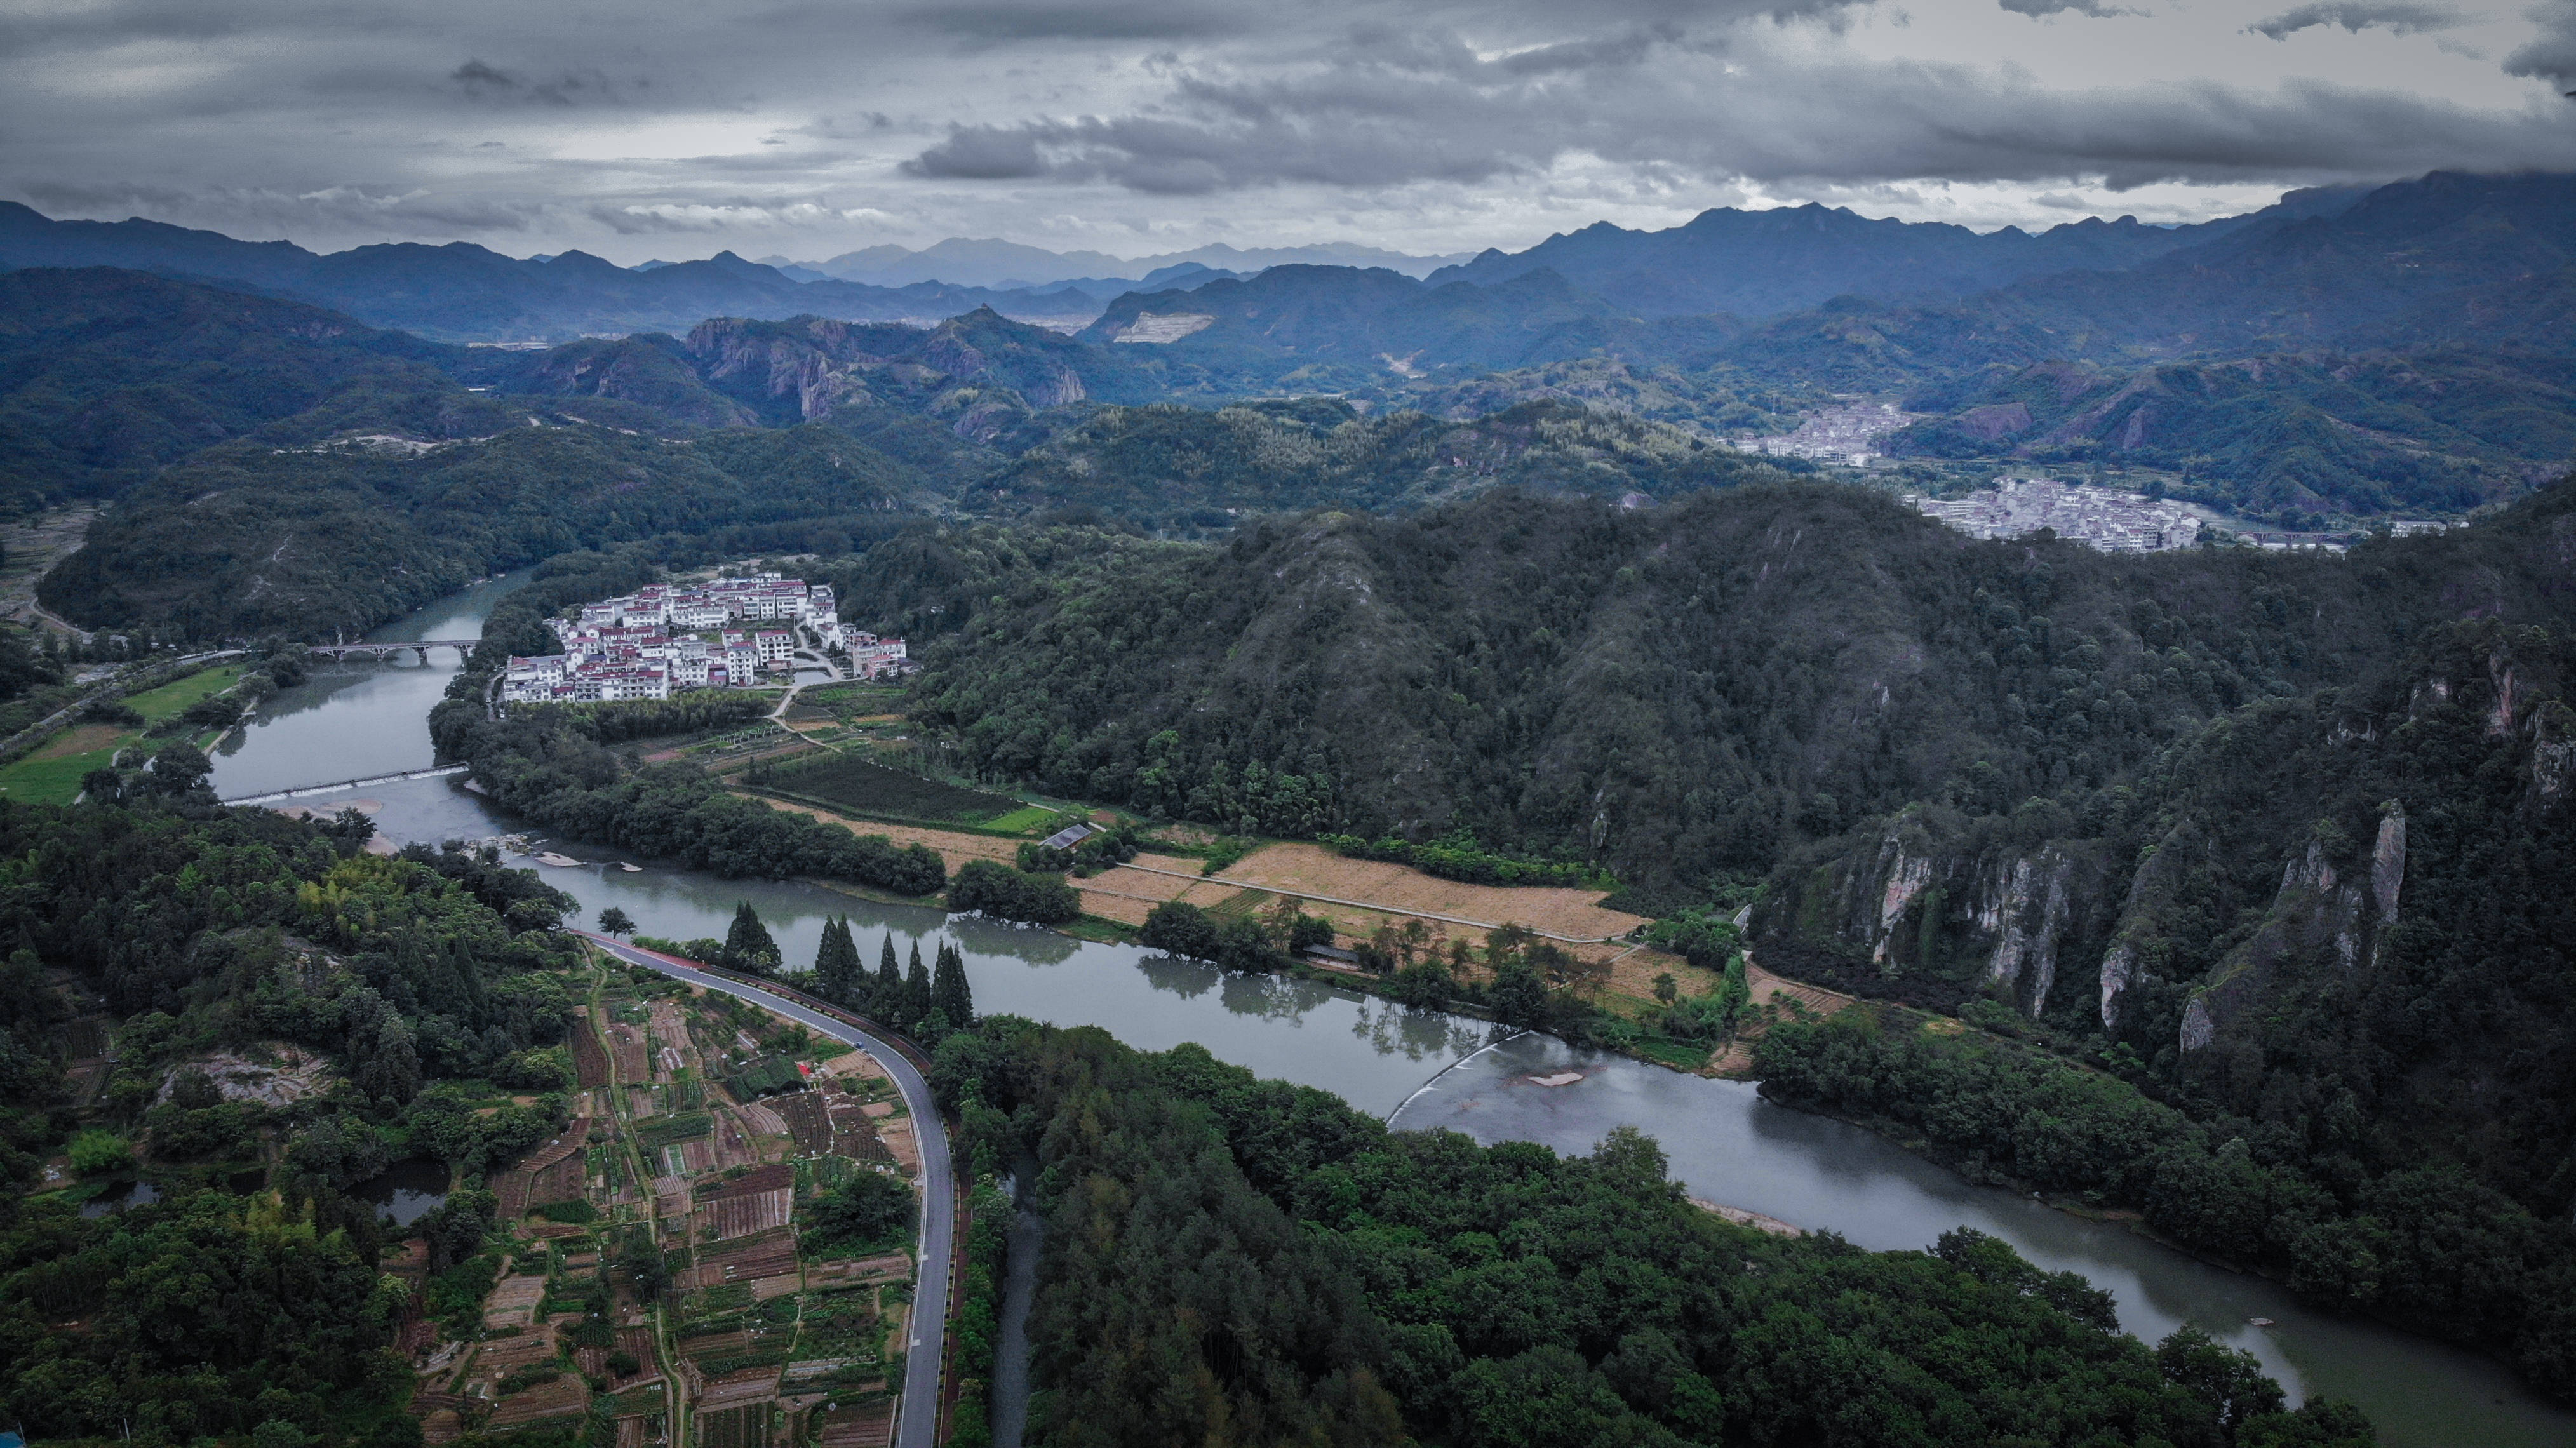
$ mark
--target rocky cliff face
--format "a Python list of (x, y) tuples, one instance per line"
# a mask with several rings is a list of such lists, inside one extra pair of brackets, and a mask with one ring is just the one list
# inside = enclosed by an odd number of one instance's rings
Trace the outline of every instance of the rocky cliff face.
[(2227, 954), (2205, 982), (2189, 996), (2177, 1043), (2185, 1054), (2211, 1046), (2222, 1026), (2241, 1020), (2260, 1007), (2284, 971), (2299, 965), (2318, 965), (2348, 980), (2375, 944), (2383, 924), (2394, 924), (2396, 892), (2403, 875), (2403, 812), (2391, 816), (2382, 832), (2382, 846), (2394, 841), (2394, 850), (2374, 853), (2370, 874), (2360, 879), (2339, 875), (2322, 840), (2311, 839), (2303, 852), (2284, 867), (2280, 886), (2263, 920), (2248, 939)]
[(1091, 395), (1072, 353), (1049, 344), (1049, 333), (973, 313), (928, 329), (805, 318), (783, 323), (714, 318), (693, 329), (685, 343), (688, 354), (712, 386), (751, 399), (777, 421), (817, 421), (843, 408), (883, 405), (938, 418), (960, 437), (988, 442), (1038, 410), (1084, 401)]
[(2419, 846), (2414, 815), (2455, 818), (2462, 769), (2504, 792), (2492, 801), (2535, 830), (2559, 817), (2576, 791), (2576, 710), (2561, 699), (2557, 649), (2539, 632), (2471, 622), (2425, 650), (2408, 672), (2373, 688), (2262, 702), (2215, 724), (2168, 756), (2098, 835), (2048, 827), (2044, 819), (1968, 819), (1919, 805), (1863, 833), (1828, 843), (1779, 876), (1753, 921), (1757, 938), (1799, 943), (1891, 980), (1942, 981), (2078, 1025), (2063, 977), (2088, 979), (2099, 1029), (2112, 1038), (2134, 1037), (2143, 1053), (2171, 1049), (2179, 1068), (2242, 1072), (2266, 1020), (2290, 1000), (2315, 1005), (2391, 989), (2381, 958), (2408, 919), (2410, 849)]
[(2055, 839), (2027, 846), (1987, 821), (1981, 829), (1946, 809), (1916, 808), (1899, 815), (1857, 850), (1834, 852), (1767, 897), (1751, 921), (1757, 934), (1843, 948), (1889, 982), (1908, 978), (1953, 988), (1932, 994), (1985, 993), (2036, 1016), (2047, 1008), (2066, 962), (2084, 970), (2089, 939), (2097, 934), (2102, 864), (2097, 841)]

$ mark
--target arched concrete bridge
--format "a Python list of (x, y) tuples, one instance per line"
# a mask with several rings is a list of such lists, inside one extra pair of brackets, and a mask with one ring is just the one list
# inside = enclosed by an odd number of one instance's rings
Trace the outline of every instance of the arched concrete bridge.
[(479, 643), (480, 639), (433, 639), (417, 641), (402, 641), (307, 645), (308, 653), (332, 656), (337, 661), (344, 661), (353, 656), (385, 660), (398, 658), (402, 652), (416, 652), (424, 666), (428, 661), (428, 650), (435, 648), (453, 648), (468, 656)]

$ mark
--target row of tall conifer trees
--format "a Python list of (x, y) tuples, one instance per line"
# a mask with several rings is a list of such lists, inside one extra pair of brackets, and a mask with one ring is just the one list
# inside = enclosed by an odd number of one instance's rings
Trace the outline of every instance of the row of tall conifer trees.
[(911, 945), (908, 967), (900, 968), (891, 932), (884, 937), (876, 970), (871, 974), (865, 967), (846, 917), (827, 919), (814, 969), (818, 995), (931, 1046), (953, 1031), (973, 1026), (975, 1015), (961, 951), (952, 942), (940, 942), (932, 966), (925, 968), (918, 941)]

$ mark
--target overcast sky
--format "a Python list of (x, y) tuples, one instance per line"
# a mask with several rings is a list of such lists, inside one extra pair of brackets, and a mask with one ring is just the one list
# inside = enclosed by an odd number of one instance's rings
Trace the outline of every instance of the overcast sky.
[(966, 235), (1139, 256), (1220, 240), (1248, 246), (1351, 239), (1419, 253), (1517, 247), (1598, 220), (1667, 227), (1711, 206), (1823, 201), (1870, 215), (2035, 227), (2094, 214), (2188, 221), (2265, 205), (2287, 187), (2467, 168), (2575, 168), (2576, 0), (2474, 6), (2431, 0), (1507, 0), (1470, 4), (1345, 0), (449, 0), (0, 0), (0, 192), (58, 216), (143, 216), (328, 249), (381, 240), (472, 240), (516, 255), (581, 247), (621, 262), (738, 252), (820, 258), (868, 245)]

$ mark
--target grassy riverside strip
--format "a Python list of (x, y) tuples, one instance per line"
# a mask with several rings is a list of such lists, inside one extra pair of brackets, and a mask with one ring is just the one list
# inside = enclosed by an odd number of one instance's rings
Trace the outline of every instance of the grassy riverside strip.
[[(0, 768), (0, 795), (32, 803), (68, 803), (81, 792), (83, 775), (116, 763), (120, 755), (146, 744), (151, 732), (199, 703), (234, 689), (248, 671), (240, 664), (146, 670), (141, 678), (116, 683), (83, 699), (66, 726), (21, 744), (18, 756)], [(208, 725), (191, 731), (189, 737), (203, 745), (223, 733), (222, 726)], [(104, 711), (139, 716), (140, 723), (82, 718)]]

